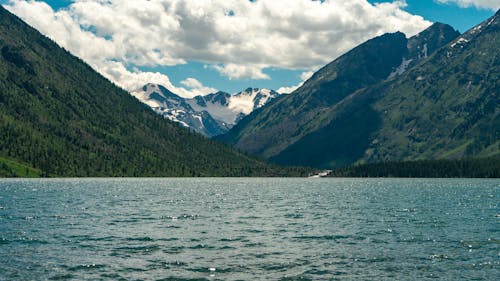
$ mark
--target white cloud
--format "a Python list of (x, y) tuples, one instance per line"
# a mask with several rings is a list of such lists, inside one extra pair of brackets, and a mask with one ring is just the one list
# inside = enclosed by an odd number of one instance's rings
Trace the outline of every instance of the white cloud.
[(213, 68), (230, 79), (243, 79), (247, 78), (254, 79), (262, 79), (266, 80), (271, 78), (262, 71), (263, 67), (255, 66), (247, 66), (230, 63), (225, 65), (220, 66), (218, 65), (214, 65)]
[(201, 82), (194, 78), (191, 77), (179, 82), (183, 85), (187, 87), (194, 96), (199, 95), (204, 95), (217, 92), (217, 89), (204, 86)]
[(305, 81), (306, 81), (310, 78), (311, 78), (314, 73), (313, 71), (309, 71), (301, 73), (300, 77), (302, 81), (297, 85), (288, 87), (282, 87), (277, 90), (278, 93), (286, 94), (290, 94), (291, 93), (303, 85)]
[(216, 89), (205, 87), (200, 83), (201, 88), (191, 87), (188, 89), (181, 87), (177, 87), (172, 84), (168, 76), (158, 72), (143, 72), (136, 69), (129, 71), (121, 62), (109, 61), (104, 61), (93, 66), (100, 71), (104, 76), (118, 85), (130, 91), (136, 91), (148, 83), (153, 83), (163, 85), (174, 93), (183, 97), (191, 98), (198, 95), (202, 95), (216, 91)]
[(293, 92), (301, 86), (302, 86), (303, 82), (299, 83), (298, 85), (289, 87), (280, 87), (277, 91), (278, 93), (285, 94), (289, 94)]
[[(148, 66), (169, 66), (194, 61), (203, 62), (231, 79), (270, 79), (262, 70), (269, 67), (289, 69), (313, 69), (325, 64), (362, 42), (386, 32), (404, 31), (409, 37), (429, 26), (430, 22), (404, 11), (405, 1), (398, 1), (371, 5), (367, 0), (331, 0), (321, 1), (303, 0), (287, 1), (265, 0), (254, 1), (232, 0), (139, 0), (130, 1), (118, 0), (76, 0), (66, 9), (54, 11), (45, 3), (37, 1), (11, 0), (7, 8), (72, 52), (86, 61), (106, 76), (115, 79), (134, 78), (132, 83), (128, 80), (112, 80), (130, 90), (129, 86), (149, 77), (158, 77), (159, 73), (142, 73), (138, 71), (130, 71), (125, 75), (119, 75), (115, 72), (109, 73), (121, 63), (122, 73), (125, 65)], [(168, 80), (166, 76), (160, 79)]]
[(309, 71), (301, 73), (300, 77), (304, 82), (310, 78), (311, 78), (314, 73), (314, 71)]
[(496, 10), (500, 9), (500, 1), (498, 0), (435, 0), (438, 2), (446, 4), (455, 4), (461, 7), (465, 8), (470, 7), (474, 7), (482, 9), (488, 9), (496, 11)]

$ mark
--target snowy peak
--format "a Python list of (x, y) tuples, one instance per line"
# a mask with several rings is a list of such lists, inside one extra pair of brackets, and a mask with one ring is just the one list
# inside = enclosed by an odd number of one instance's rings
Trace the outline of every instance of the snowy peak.
[(242, 113), (246, 115), (263, 106), (276, 97), (280, 94), (272, 90), (255, 88), (247, 88), (246, 90), (238, 93), (230, 97), (228, 107), (234, 110)]
[(183, 99), (170, 91), (166, 88), (160, 85), (150, 83), (146, 85), (140, 90), (135, 91), (130, 93), (135, 97), (148, 105), (153, 108), (161, 107), (166, 105), (170, 105), (170, 107), (175, 106), (179, 106), (183, 101)]
[(166, 88), (160, 85), (150, 83), (146, 85), (141, 89), (130, 93), (139, 100), (152, 108), (157, 113), (172, 121), (177, 122), (186, 127), (199, 127), (201, 126), (198, 121), (201, 117), (201, 114), (193, 115), (193, 109), (187, 104), (183, 98), (173, 93)]
[(219, 104), (223, 106), (227, 106), (228, 105), (228, 101), (231, 96), (230, 94), (225, 92), (219, 91), (220, 92), (210, 94), (202, 97), (202, 96), (195, 97), (198, 98), (198, 99), (210, 102), (214, 104)]
[(183, 98), (173, 93), (164, 87), (160, 85), (150, 83), (138, 90), (130, 93), (135, 97), (149, 106), (158, 113), (162, 115), (167, 119), (177, 122), (198, 132), (210, 137), (224, 133), (230, 129), (244, 117), (252, 112), (256, 109), (260, 108), (279, 95), (279, 93), (267, 89), (249, 88), (241, 92), (232, 95), (221, 91), (204, 96), (197, 96), (193, 98)]

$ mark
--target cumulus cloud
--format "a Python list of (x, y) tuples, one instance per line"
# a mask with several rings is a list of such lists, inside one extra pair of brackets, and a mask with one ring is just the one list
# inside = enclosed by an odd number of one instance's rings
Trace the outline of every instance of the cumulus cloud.
[(487, 9), (496, 10), (500, 9), (500, 1), (498, 0), (436, 0), (437, 2), (447, 4), (455, 4), (461, 7), (467, 8), (468, 7), (474, 7), (482, 9)]
[(302, 81), (297, 85), (288, 87), (282, 87), (277, 90), (278, 93), (285, 94), (289, 94), (291, 93), (303, 85), (314, 73), (313, 71), (309, 71), (301, 73), (300, 77)]
[(167, 81), (168, 77), (159, 73), (143, 73), (137, 70), (129, 70), (124, 66), (171, 66), (193, 61), (203, 62), (230, 79), (270, 79), (263, 70), (270, 67), (288, 69), (314, 69), (329, 62), (355, 46), (375, 36), (388, 32), (402, 31), (411, 36), (429, 26), (430, 22), (403, 10), (406, 4), (403, 0), (387, 3), (371, 4), (366, 0), (329, 0), (321, 1), (303, 0), (287, 1), (265, 0), (253, 1), (231, 0), (218, 1), (212, 0), (73, 0), (69, 8), (53, 11), (45, 2), (33, 1), (11, 0), (6, 7), (58, 43), (89, 63), (104, 75), (127, 89), (138, 83), (148, 83), (140, 79), (154, 78)]
[(301, 73), (300, 77), (304, 82), (310, 78), (311, 78), (314, 73), (313, 71), (309, 71)]
[(129, 70), (124, 66), (122, 62), (110, 61), (94, 62), (93, 67), (99, 70), (105, 77), (114, 82), (119, 86), (130, 91), (136, 91), (146, 84), (151, 83), (159, 84), (164, 86), (168, 89), (177, 94), (184, 97), (193, 97), (201, 93), (196, 88), (192, 91), (182, 87), (175, 87), (167, 76), (159, 72), (144, 72), (137, 69)]
[(194, 78), (190, 77), (180, 82), (180, 83), (188, 88), (193, 96), (202, 95), (204, 95), (217, 92), (217, 89), (209, 87), (204, 86), (201, 82)]
[(214, 65), (213, 68), (230, 79), (243, 79), (247, 78), (254, 79), (270, 79), (270, 77), (262, 71), (262, 67), (257, 66), (245, 65), (241, 65), (230, 63), (225, 65), (219, 66), (221, 65)]

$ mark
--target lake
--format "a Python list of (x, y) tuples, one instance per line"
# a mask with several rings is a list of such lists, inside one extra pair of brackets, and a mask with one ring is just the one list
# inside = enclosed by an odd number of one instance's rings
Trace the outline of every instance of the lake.
[(0, 179), (0, 280), (301, 280), (421, 280), (438, 278), (444, 280), (500, 280), (500, 180), (460, 179), (234, 179), (203, 178), (199, 179)]

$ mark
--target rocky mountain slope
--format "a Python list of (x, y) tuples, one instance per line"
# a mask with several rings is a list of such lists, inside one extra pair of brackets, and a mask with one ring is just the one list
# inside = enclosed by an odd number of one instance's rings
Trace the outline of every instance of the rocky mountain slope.
[(402, 33), (385, 34), (370, 40), (353, 49), (321, 69), (293, 93), (252, 114), (219, 139), (247, 152), (261, 155), (267, 158), (275, 157), (288, 147), (299, 141), (307, 135), (326, 126), (332, 119), (332, 115), (328, 113), (341, 101), (358, 90), (374, 85), (388, 79), (396, 77), (402, 74), (409, 68), (416, 65), (439, 47), (451, 41), (460, 34), (448, 25), (436, 23), (421, 33), (409, 39)]
[(407, 39), (401, 34), (387, 34), (364, 43), (320, 70), (296, 92), (252, 114), (220, 139), (232, 144), (241, 149), (262, 155), (278, 163), (307, 165), (319, 167), (333, 167), (363, 162), (376, 162), (392, 160), (445, 159), (450, 158), (494, 156), (499, 154), (499, 141), (498, 98), (499, 90), (498, 14), (461, 36), (448, 25), (435, 24), (415, 37)]
[(177, 122), (206, 136), (211, 137), (225, 133), (247, 115), (271, 101), (279, 95), (277, 92), (265, 89), (249, 88), (244, 91), (234, 94), (222, 92), (213, 93), (205, 96), (197, 96), (193, 98), (183, 98), (173, 93), (161, 85), (153, 84), (147, 84), (141, 89), (130, 93), (135, 97), (152, 108), (156, 112), (168, 119)]

